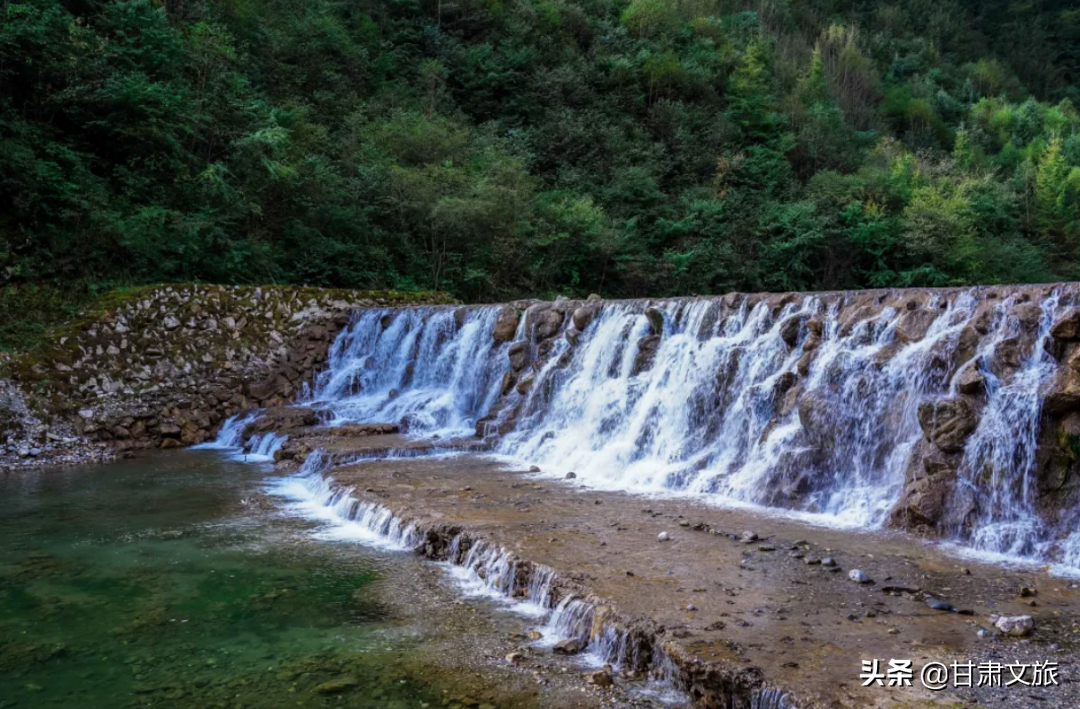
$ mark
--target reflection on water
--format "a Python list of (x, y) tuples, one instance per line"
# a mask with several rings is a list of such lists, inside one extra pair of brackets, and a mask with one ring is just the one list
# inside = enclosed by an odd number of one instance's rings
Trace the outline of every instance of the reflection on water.
[(410, 648), (423, 641), (423, 633), (394, 617), (378, 600), (379, 577), (386, 559), (360, 549), (308, 543), (305, 522), (275, 514), (259, 492), (268, 468), (229, 462), (213, 452), (151, 457), (92, 469), (19, 473), (0, 478), (0, 708), (54, 706), (93, 707), (423, 707), (436, 693), (413, 679), (403, 665)]

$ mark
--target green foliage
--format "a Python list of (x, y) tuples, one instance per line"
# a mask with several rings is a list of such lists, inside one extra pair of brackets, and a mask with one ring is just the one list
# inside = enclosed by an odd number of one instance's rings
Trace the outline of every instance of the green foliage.
[(751, 3), (737, 9), (711, 0), (645, 0), (576, 4), (560, 0), (469, 0), (462, 3), (302, 0), (161, 3), (157, 0), (19, 0), (0, 5), (0, 277), (3, 343), (18, 343), (106, 285), (177, 281), (296, 283), (340, 287), (448, 290), (465, 301), (594, 292), (622, 296), (769, 289), (959, 284), (1080, 278), (1080, 12), (1052, 8), (1018, 10), (1001, 0)]

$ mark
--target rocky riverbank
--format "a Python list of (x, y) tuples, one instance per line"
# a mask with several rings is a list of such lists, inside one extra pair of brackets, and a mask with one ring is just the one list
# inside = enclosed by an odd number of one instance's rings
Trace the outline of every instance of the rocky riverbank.
[(448, 302), (445, 295), (363, 291), (345, 291), (292, 287), (240, 287), (184, 285), (139, 288), (109, 295), (49, 338), (39, 351), (8, 356), (0, 365), (0, 469), (88, 462), (147, 448), (170, 448), (197, 444), (212, 436), (225, 418), (247, 408), (282, 404), (293, 400), (324, 364), (331, 344), (358, 308)]

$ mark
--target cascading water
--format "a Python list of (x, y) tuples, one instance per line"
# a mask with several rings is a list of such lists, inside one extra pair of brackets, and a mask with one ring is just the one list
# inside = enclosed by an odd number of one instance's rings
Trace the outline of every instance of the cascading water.
[(995, 308), (993, 328), (984, 345), (976, 355), (974, 364), (986, 378), (987, 400), (979, 425), (966, 445), (960, 472), (960, 491), (956, 503), (974, 506), (973, 518), (968, 523), (972, 531), (956, 530), (974, 549), (1015, 557), (1044, 557), (1054, 544), (1051, 531), (1036, 512), (1037, 485), (1034, 477), (1040, 418), (1046, 386), (1055, 373), (1057, 363), (1042, 345), (1058, 311), (1059, 294), (1054, 293), (1040, 304), (1041, 310), (1032, 352), (1024, 358), (1018, 371), (1006, 382), (993, 375), (990, 361), (1001, 344), (1019, 335), (1022, 325), (1009, 306), (1015, 304), (1007, 300)]
[(215, 449), (226, 450), (244, 448), (243, 432), (246, 426), (253, 421), (259, 411), (252, 411), (229, 417), (222, 425), (215, 440), (193, 446), (193, 449)]
[[(995, 363), (1021, 327), (1017, 313), (1029, 295), (1015, 290), (1002, 297), (982, 290), (930, 292), (912, 298), (903, 292), (656, 301), (616, 301), (594, 304), (595, 313), (581, 333), (571, 327), (568, 309), (556, 336), (539, 341), (536, 324), (553, 304), (534, 304), (520, 320), (514, 339), (522, 343), (531, 363), (510, 369), (511, 345), (492, 341), (499, 308), (410, 308), (364, 311), (332, 347), (330, 367), (318, 380), (311, 400), (343, 421), (405, 421), (414, 434), (445, 437), (472, 434), (483, 417), (487, 433), (501, 432), (494, 451), (561, 476), (571, 469), (585, 485), (635, 491), (684, 493), (715, 503), (765, 507), (845, 526), (881, 527), (891, 518), (924, 438), (919, 407), (957, 394), (960, 371), (976, 366), (987, 381), (978, 403), (981, 413), (956, 468), (956, 508), (968, 504), (963, 523), (948, 522), (956, 540), (979, 550), (1080, 564), (1080, 534), (1072, 531), (1080, 510), (1049, 523), (1037, 511), (1035, 467), (1042, 401), (1058, 364), (1044, 346), (1051, 323), (1078, 301), (1075, 289), (1066, 287), (1038, 295), (1042, 315), (1014, 371), (1003, 374)], [(510, 375), (529, 386), (506, 384)], [(970, 344), (973, 328), (982, 333)]]
[(506, 361), (505, 347), (493, 347), (491, 333), (500, 310), (496, 306), (469, 310), (447, 307), (421, 307), (392, 310), (363, 311), (351, 326), (339, 336), (330, 350), (329, 367), (317, 381), (312, 404), (330, 409), (338, 420), (403, 421), (411, 432), (448, 437), (474, 434), (476, 420), (486, 413), (499, 394)]
[(212, 441), (194, 446), (193, 449), (205, 449), (234, 451), (231, 457), (235, 460), (246, 462), (274, 462), (275, 454), (288, 439), (288, 436), (271, 432), (256, 434), (244, 441), (244, 432), (247, 426), (260, 416), (262, 410), (253, 410), (229, 417), (222, 425), (216, 438)]
[[(562, 470), (574, 470), (584, 481), (603, 486), (646, 491), (679, 490), (741, 502), (826, 513), (853, 525), (881, 524), (899, 493), (910, 451), (921, 435), (916, 413), (923, 394), (946, 383), (929, 361), (940, 344), (956, 336), (972, 309), (968, 302), (952, 303), (923, 340), (883, 363), (879, 356), (893, 341), (898, 313), (890, 308), (845, 330), (837, 312), (810, 296), (772, 316), (765, 301), (752, 308), (743, 305), (726, 317), (717, 319), (715, 301), (665, 304), (665, 333), (650, 369), (635, 374), (636, 340), (648, 329), (642, 306), (619, 304), (603, 309), (564, 369), (550, 366), (541, 371), (517, 427), (499, 443), (498, 451)], [(823, 339), (804, 385), (817, 408), (782, 412), (784, 379), (794, 377), (807, 335), (792, 349), (780, 333), (787, 318), (822, 318)], [(834, 442), (830, 448), (808, 446), (797, 438), (814, 425), (827, 429)], [(808, 422), (808, 412), (828, 420)]]
[[(512, 611), (543, 620), (541, 644), (549, 646), (570, 638), (579, 639), (589, 650), (582, 659), (597, 665), (609, 664), (616, 668), (641, 666), (640, 647), (631, 643), (628, 632), (609, 622), (597, 623), (597, 608), (592, 602), (570, 595), (552, 607), (552, 589), (557, 574), (549, 566), (528, 564), (525, 574), (519, 574), (519, 563), (516, 557), (501, 546), (482, 540), (472, 540), (458, 534), (449, 543), (446, 558), (447, 569), (466, 595), (487, 597), (508, 604)], [(406, 522), (382, 505), (358, 500), (351, 489), (339, 486), (328, 472), (332, 466), (318, 449), (310, 453), (297, 473), (267, 483), (271, 492), (290, 501), (290, 508), (301, 515), (328, 523), (318, 536), (328, 539), (359, 542), (385, 549), (401, 551), (417, 550), (424, 544), (425, 536), (414, 524)], [(649, 682), (645, 690), (679, 703), (683, 700), (679, 670), (663, 648), (651, 646), (646, 664)]]

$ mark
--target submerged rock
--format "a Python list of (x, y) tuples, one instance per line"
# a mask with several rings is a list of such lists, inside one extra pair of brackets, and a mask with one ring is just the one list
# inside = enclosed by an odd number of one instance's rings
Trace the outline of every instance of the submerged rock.
[(351, 675), (344, 675), (315, 686), (316, 693), (321, 694), (334, 694), (343, 692), (358, 686), (359, 682), (357, 678)]

